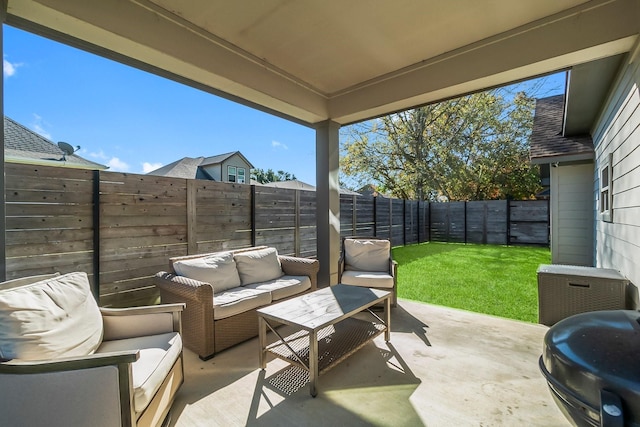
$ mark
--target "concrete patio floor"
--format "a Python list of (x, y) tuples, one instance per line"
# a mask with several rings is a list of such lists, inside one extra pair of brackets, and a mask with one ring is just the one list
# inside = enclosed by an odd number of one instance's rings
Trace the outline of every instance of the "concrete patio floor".
[(387, 346), (382, 335), (319, 378), (317, 398), (310, 397), (305, 373), (277, 359), (270, 359), (265, 372), (258, 368), (258, 340), (254, 339), (227, 350), (204, 362), (189, 350), (185, 350), (185, 381), (173, 406), (170, 426), (366, 426), (570, 426), (556, 406), (538, 369), (538, 360), (547, 327), (400, 299), (392, 313), (391, 342)]

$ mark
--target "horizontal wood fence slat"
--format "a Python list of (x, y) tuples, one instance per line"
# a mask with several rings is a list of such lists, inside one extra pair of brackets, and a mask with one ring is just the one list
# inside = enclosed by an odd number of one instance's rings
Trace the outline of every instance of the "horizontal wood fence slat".
[[(159, 302), (159, 294), (153, 285), (152, 276), (158, 271), (167, 270), (170, 257), (263, 245), (276, 247), (280, 254), (314, 258), (316, 254), (316, 192), (112, 172), (80, 170), (5, 163), (6, 207), (6, 251), (7, 279), (47, 273), (86, 271), (102, 306), (128, 306), (150, 304)], [(496, 244), (531, 244), (548, 245), (549, 210), (547, 201), (491, 201), (436, 203), (378, 197), (340, 194), (340, 234), (389, 238), (394, 246), (431, 241)]]

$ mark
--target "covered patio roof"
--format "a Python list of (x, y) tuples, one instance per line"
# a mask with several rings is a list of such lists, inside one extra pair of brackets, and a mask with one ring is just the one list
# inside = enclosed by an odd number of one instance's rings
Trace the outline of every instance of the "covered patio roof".
[(564, 69), (628, 51), (633, 47), (639, 31), (638, 2), (634, 0), (540, 0), (518, 1), (506, 0), (442, 2), (438, 0), (381, 2), (328, 0), (323, 2), (276, 0), (241, 2), (198, 0), (104, 0), (96, 3), (79, 0), (8, 0), (6, 23), (149, 70), (307, 124), (329, 120), (344, 124)]
[(576, 70), (570, 85), (583, 95), (567, 98), (567, 125), (579, 131), (590, 126), (589, 120), (570, 121), (574, 101), (594, 118), (616, 72), (616, 65), (603, 66), (609, 73), (590, 67), (600, 60), (635, 51), (640, 30), (640, 3), (636, 0), (462, 0), (451, 2), (436, 0), (403, 0), (385, 2), (326, 0), (321, 2), (280, 0), (230, 2), (222, 0), (103, 0), (95, 3), (82, 0), (4, 0), (4, 23), (137, 67), (317, 129), (316, 148), (318, 257), (321, 263), (319, 282), (325, 284), (336, 280), (339, 249), (339, 128), (343, 125), (437, 101), (562, 70)]

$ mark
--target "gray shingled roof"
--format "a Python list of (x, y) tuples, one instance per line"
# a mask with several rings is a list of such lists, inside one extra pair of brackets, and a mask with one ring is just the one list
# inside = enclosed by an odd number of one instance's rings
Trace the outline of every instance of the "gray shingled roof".
[(593, 158), (594, 153), (593, 142), (589, 135), (563, 137), (562, 132), (564, 113), (564, 94), (536, 100), (536, 104), (533, 128), (530, 141), (530, 156), (532, 163), (548, 163), (573, 160), (584, 160)]
[(150, 175), (163, 176), (188, 179), (206, 179), (213, 180), (213, 178), (209, 176), (206, 177), (202, 176), (203, 172), (200, 168), (200, 166), (205, 158), (203, 157), (194, 158), (186, 157), (147, 173)]
[(32, 164), (86, 169), (97, 170), (103, 170), (108, 168), (107, 166), (90, 161), (81, 157), (76, 154), (68, 155), (63, 160), (63, 152), (56, 144), (13, 120), (5, 116), (4, 119), (4, 153), (6, 162)]
[(237, 154), (253, 169), (253, 165), (238, 151), (207, 157), (199, 157), (195, 158), (185, 157), (148, 173), (150, 175), (163, 176), (190, 179), (198, 179), (215, 180), (201, 167), (222, 163), (230, 157)]
[(240, 151), (236, 151), (203, 158), (201, 166), (205, 166), (219, 164), (223, 162), (234, 155), (238, 155), (240, 157), (248, 164), (250, 168), (255, 168), (246, 158)]

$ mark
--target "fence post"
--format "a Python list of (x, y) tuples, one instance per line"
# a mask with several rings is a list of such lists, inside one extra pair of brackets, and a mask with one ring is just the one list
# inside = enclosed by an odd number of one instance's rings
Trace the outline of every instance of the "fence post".
[(300, 256), (300, 196), (300, 190), (296, 189), (295, 192), (295, 205), (294, 228), (294, 250), (295, 256)]
[(389, 239), (392, 243), (393, 245), (393, 198), (389, 198)]
[(377, 196), (373, 196), (373, 237), (377, 237)]
[(352, 235), (357, 237), (357, 197), (356, 195), (352, 195)]
[(420, 222), (421, 214), (421, 210), (420, 205), (421, 201), (419, 200), (417, 201), (416, 220), (417, 239), (417, 243), (421, 243), (421, 220)]
[(467, 207), (468, 201), (464, 201), (464, 243), (466, 246), (467, 242)]
[(506, 232), (506, 240), (507, 240), (506, 244), (508, 247), (511, 243), (511, 212), (510, 197), (507, 197), (506, 204), (506, 223), (507, 227)]
[(196, 227), (197, 223), (196, 200), (197, 189), (196, 188), (196, 180), (192, 179), (187, 179), (186, 182), (187, 185), (186, 202), (187, 230), (187, 254), (194, 254), (198, 253), (197, 242), (197, 236)]
[(407, 226), (406, 221), (406, 199), (403, 199), (402, 217), (403, 231), (403, 246), (407, 245), (406, 244), (406, 230)]
[(100, 170), (94, 170), (93, 173), (93, 278), (94, 278), (92, 291), (97, 302), (99, 303), (100, 297), (100, 227)]
[(427, 205), (427, 210), (428, 220), (426, 226), (427, 224), (427, 236), (428, 240), (426, 241), (430, 242), (431, 240), (431, 218), (432, 220), (431, 211), (431, 201), (429, 201)]
[(256, 185), (251, 185), (250, 215), (251, 219), (251, 246), (254, 247), (256, 246)]
[(487, 244), (488, 238), (488, 206), (486, 201), (484, 202), (483, 217), (483, 229), (482, 242), (483, 244)]

